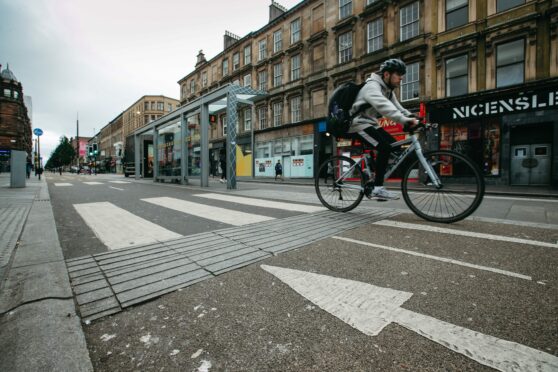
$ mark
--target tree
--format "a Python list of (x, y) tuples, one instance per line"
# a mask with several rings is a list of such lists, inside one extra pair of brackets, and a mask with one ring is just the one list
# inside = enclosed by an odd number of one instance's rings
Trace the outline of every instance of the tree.
[(60, 142), (56, 149), (52, 152), (50, 157), (45, 166), (47, 168), (57, 168), (57, 167), (70, 165), (76, 154), (75, 150), (70, 143), (67, 137), (64, 136), (60, 138)]

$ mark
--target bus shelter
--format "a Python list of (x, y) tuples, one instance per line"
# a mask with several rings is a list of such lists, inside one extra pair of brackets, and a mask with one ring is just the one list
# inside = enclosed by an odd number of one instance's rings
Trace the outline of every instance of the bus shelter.
[[(226, 112), (227, 123), (226, 144), (225, 142), (227, 189), (236, 189), (236, 160), (237, 112), (242, 106), (251, 105), (265, 96), (266, 92), (255, 90), (249, 87), (244, 87), (234, 84), (227, 84), (190, 102), (185, 104), (174, 111), (138, 129), (134, 133), (135, 178), (139, 180), (140, 174), (142, 154), (147, 154), (143, 159), (148, 162), (143, 168), (152, 171), (154, 182), (163, 182), (168, 181), (186, 184), (195, 179), (199, 179), (200, 186), (205, 187), (209, 186), (209, 168), (210, 164), (209, 155), (209, 115)], [(252, 155), (254, 152), (254, 127), (252, 124), (251, 133)], [(150, 150), (143, 146), (147, 139), (152, 145)], [(252, 160), (252, 175), (254, 175), (254, 165)]]

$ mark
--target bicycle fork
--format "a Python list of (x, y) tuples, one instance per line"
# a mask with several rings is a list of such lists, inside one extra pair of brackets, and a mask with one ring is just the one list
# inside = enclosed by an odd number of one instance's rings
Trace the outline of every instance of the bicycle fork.
[(439, 189), (443, 186), (437, 174), (430, 163), (425, 157), (422, 151), (422, 148), (419, 141), (415, 136), (414, 144), (415, 148), (415, 152), (418, 158), (420, 163), (424, 168), (427, 174), (430, 178), (436, 188)]

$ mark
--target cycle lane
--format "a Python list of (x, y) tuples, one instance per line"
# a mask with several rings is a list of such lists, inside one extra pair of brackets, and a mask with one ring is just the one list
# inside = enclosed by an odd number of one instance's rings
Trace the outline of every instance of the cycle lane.
[[(388, 324), (377, 336), (368, 336), (325, 311), (257, 264), (225, 274), (85, 326), (91, 358), (97, 370), (132, 369), (193, 369), (205, 367), (215, 370), (398, 370), (408, 368), (414, 370), (458, 369), (463, 370), (483, 370), (488, 368), (396, 324)], [(549, 278), (543, 284), (497, 273), (335, 239), (329, 239), (262, 261), (265, 265), (292, 269), (346, 279), (411, 293), (411, 297), (401, 305), (404, 309), (555, 355), (557, 351), (555, 332), (557, 292), (551, 269), (556, 263), (557, 249), (421, 231), (374, 225), (345, 232), (342, 237), (394, 247), (524, 274), (536, 279)], [(543, 241), (553, 242), (555, 232), (545, 230), (496, 226), (467, 221), (462, 225), (443, 226), (461, 230), (488, 233), (495, 228), (504, 236), (544, 237)], [(416, 222), (401, 216), (394, 219), (407, 223)]]

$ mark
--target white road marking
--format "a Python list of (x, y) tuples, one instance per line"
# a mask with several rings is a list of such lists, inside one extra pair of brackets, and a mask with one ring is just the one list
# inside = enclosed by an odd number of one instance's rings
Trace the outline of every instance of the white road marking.
[(93, 231), (98, 238), (110, 249), (115, 249), (143, 244), (155, 243), (155, 242), (179, 238), (182, 236), (137, 216), (127, 211), (108, 202), (97, 202), (93, 203), (75, 204), (74, 207), (87, 224)]
[(262, 265), (261, 267), (282, 281), (304, 297), (329, 313), (369, 336), (377, 336), (384, 327), (393, 322), (398, 324), (451, 350), (459, 353), (484, 365), (503, 371), (555, 371), (558, 367), (558, 358), (550, 354), (513, 342), (486, 335), (399, 307), (411, 297), (412, 293), (376, 286), (361, 282), (284, 268)]
[(238, 226), (271, 220), (275, 218), (260, 215), (247, 213), (228, 209), (190, 202), (179, 199), (167, 197), (159, 197), (155, 198), (140, 199), (142, 200), (157, 205), (199, 217), (224, 223), (236, 226)]
[(473, 216), (469, 216), (467, 219), (476, 221), (485, 222), (504, 224), (514, 225), (527, 227), (531, 227), (545, 229), (549, 229), (558, 230), (558, 224), (548, 224), (532, 222), (519, 221), (515, 220), (511, 220), (485, 217)]
[(132, 182), (127, 181), (109, 181), (110, 183), (123, 184), (128, 184)]
[(463, 236), (492, 240), (497, 241), (501, 241), (524, 244), (545, 247), (558, 248), (558, 244), (538, 241), (517, 238), (497, 235), (464, 231), (455, 229), (443, 228), (427, 225), (415, 224), (396, 221), (390, 221), (384, 220), (382, 221), (375, 222), (375, 224), (383, 226), (400, 228), (432, 232), (440, 233)]
[(259, 199), (212, 193), (206, 194), (197, 194), (193, 196), (210, 199), (229, 202), (252, 206), (269, 208), (308, 213), (316, 212), (325, 210), (325, 208), (300, 204), (281, 202)]
[(54, 183), (55, 186), (73, 186), (73, 184), (69, 183)]
[(124, 189), (111, 186), (108, 187), (110, 188), (122, 191), (126, 190)]
[(90, 182), (83, 182), (84, 184), (91, 185), (101, 185), (104, 183), (100, 182), (92, 181)]
[(466, 267), (487, 271), (518, 278), (526, 280), (532, 280), (532, 277), (525, 275), (508, 271), (474, 264), (469, 263), (453, 259), (415, 252), (387, 246), (380, 245), (338, 236), (333, 236), (332, 238), (366, 246), (383, 249), (391, 251), (415, 256), (434, 260)]
[(497, 199), (506, 200), (527, 201), (532, 202), (551, 203), (558, 203), (558, 199), (542, 198), (531, 198), (515, 197), (499, 196), (495, 196), (485, 195), (484, 198), (487, 199)]

